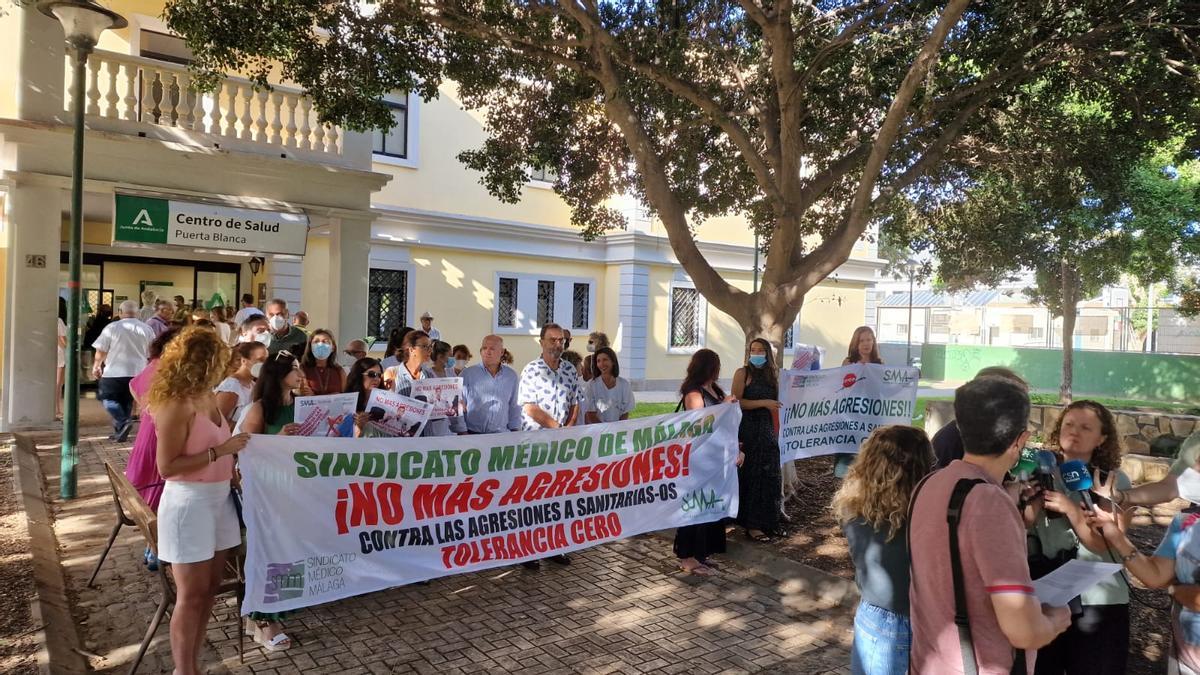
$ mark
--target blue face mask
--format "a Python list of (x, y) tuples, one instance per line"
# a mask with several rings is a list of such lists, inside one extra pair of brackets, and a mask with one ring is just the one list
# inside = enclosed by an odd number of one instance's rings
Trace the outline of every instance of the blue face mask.
[(453, 357), (448, 357), (446, 363), (446, 367), (451, 368), (455, 367), (456, 363), (456, 359)]
[(766, 355), (751, 355), (749, 358), (749, 362), (752, 366), (757, 367), (761, 367), (765, 365), (767, 360)]
[(327, 343), (312, 343), (312, 355), (318, 359), (327, 359), (333, 353), (333, 346)]

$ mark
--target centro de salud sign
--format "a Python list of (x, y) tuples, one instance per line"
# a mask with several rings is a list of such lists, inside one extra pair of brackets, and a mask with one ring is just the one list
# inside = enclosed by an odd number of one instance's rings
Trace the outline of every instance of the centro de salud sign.
[(118, 242), (223, 249), (249, 252), (305, 255), (309, 219), (303, 214), (227, 207), (209, 204), (121, 194), (115, 194), (113, 241)]

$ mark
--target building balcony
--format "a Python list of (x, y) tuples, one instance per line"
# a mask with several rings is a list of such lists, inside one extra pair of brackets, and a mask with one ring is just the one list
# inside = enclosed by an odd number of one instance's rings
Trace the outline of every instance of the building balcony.
[[(311, 99), (297, 88), (275, 85), (269, 90), (257, 87), (250, 80), (229, 76), (220, 80), (212, 91), (200, 91), (186, 66), (143, 57), (97, 50), (88, 58), (84, 102), (87, 128), (127, 134), (187, 145), (357, 168), (370, 167), (370, 139), (366, 134), (348, 132), (335, 125), (321, 123)], [(75, 102), (71, 100), (71, 58), (66, 59), (64, 111), (73, 111)]]

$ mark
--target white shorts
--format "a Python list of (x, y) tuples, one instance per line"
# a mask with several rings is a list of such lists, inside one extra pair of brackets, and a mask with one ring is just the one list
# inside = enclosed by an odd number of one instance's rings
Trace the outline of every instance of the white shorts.
[(215, 552), (239, 547), (241, 540), (241, 533), (229, 482), (200, 482), (167, 480), (165, 484), (158, 510), (158, 558), (169, 563), (189, 563), (202, 562), (213, 558)]

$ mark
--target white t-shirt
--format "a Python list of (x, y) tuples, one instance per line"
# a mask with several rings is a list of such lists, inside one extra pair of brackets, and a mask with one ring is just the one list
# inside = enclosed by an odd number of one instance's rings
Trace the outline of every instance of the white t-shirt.
[(592, 412), (597, 413), (601, 422), (614, 422), (619, 420), (622, 415), (630, 413), (635, 405), (635, 399), (631, 385), (625, 378), (617, 377), (613, 388), (609, 389), (600, 377), (596, 377), (584, 384), (585, 389), (584, 393), (585, 397), (584, 412)]
[[(65, 347), (60, 342), (56, 340), (57, 354), (57, 367), (65, 367), (66, 357)], [(67, 327), (60, 317), (57, 319), (57, 338), (65, 338), (67, 334)]]
[(442, 339), (439, 329), (432, 327), (427, 333), (430, 339), (430, 340), (437, 341)]
[(135, 318), (126, 318), (108, 324), (93, 344), (94, 349), (107, 353), (102, 376), (110, 378), (134, 377), (146, 366), (149, 346), (155, 337), (154, 331), (150, 326)]
[(214, 393), (218, 393), (222, 392), (233, 393), (237, 395), (237, 402), (231, 414), (231, 419), (240, 421), (239, 419), (243, 410), (251, 403), (252, 386), (245, 386), (239, 380), (232, 376), (230, 376), (221, 381), (214, 389)]
[(224, 343), (229, 344), (231, 343), (232, 328), (227, 323), (221, 322), (215, 322), (215, 327), (218, 335)]

